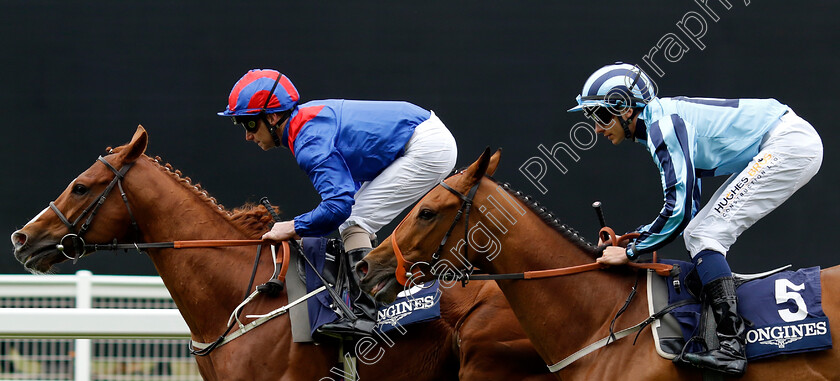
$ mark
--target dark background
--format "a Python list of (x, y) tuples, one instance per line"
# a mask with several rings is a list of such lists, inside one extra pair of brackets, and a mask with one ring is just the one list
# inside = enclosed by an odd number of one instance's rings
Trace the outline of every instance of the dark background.
[[(232, 84), (250, 68), (276, 68), (289, 75), (305, 100), (329, 98), (407, 100), (435, 111), (452, 131), (459, 144), (459, 167), (471, 163), (486, 146), (505, 148), (497, 177), (534, 196), (566, 222), (594, 239), (598, 225), (589, 204), (596, 199), (603, 200), (608, 223), (622, 232), (651, 221), (661, 208), (662, 194), (656, 168), (643, 146), (627, 143), (614, 147), (602, 138), (576, 162), (558, 154), (569, 170), (565, 175), (551, 167), (543, 180), (548, 192), (542, 195), (518, 170), (530, 157), (540, 155), (537, 146), (569, 141), (569, 128), (583, 120), (581, 114), (567, 114), (588, 75), (601, 66), (619, 60), (642, 64), (642, 58), (667, 32), (679, 35), (691, 48), (678, 62), (668, 63), (659, 52), (655, 59), (666, 75), (656, 78), (662, 96), (776, 97), (814, 125), (824, 139), (825, 155), (821, 172), (786, 203), (742, 235), (729, 256), (736, 272), (760, 271), (789, 263), (799, 267), (840, 263), (832, 239), (840, 209), (836, 200), (838, 134), (836, 96), (840, 3), (816, 1), (733, 1), (729, 11), (718, 1), (708, 2), (720, 18), (717, 23), (706, 17), (705, 50), (697, 49), (675, 25), (688, 11), (703, 12), (694, 1), (507, 1), (395, 1), (241, 2), (215, 1), (0, 1), (0, 34), (3, 38), (0, 83), (2, 189), (0, 195), (0, 231), (10, 234), (37, 214), (107, 147), (127, 143), (139, 123), (150, 132), (149, 155), (159, 155), (202, 185), (229, 209), (267, 195), (290, 218), (315, 206), (318, 196), (287, 150), (263, 151), (244, 139), (243, 131), (214, 114), (224, 108)], [(61, 265), (60, 273), (89, 268), (96, 273), (154, 274), (150, 260), (136, 253), (103, 253), (84, 258), (77, 266)], [(0, 273), (22, 273), (9, 245), (0, 260)], [(671, 258), (687, 259), (681, 237), (660, 253)], [(705, 202), (723, 178), (704, 182)], [(394, 223), (382, 230), (381, 238), (393, 229)]]

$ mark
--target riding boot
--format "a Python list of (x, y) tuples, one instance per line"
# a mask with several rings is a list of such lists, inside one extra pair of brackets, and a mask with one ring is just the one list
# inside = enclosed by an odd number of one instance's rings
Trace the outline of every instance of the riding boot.
[(744, 374), (747, 364), (745, 353), (746, 326), (743, 320), (737, 312), (737, 298), (733, 279), (731, 276), (717, 279), (706, 285), (706, 296), (711, 298), (711, 304), (713, 315), (717, 324), (716, 334), (720, 344), (719, 348), (697, 353), (687, 353), (683, 356), (687, 362), (695, 366), (721, 372), (729, 375), (740, 376)]
[(364, 256), (373, 249), (370, 248), (359, 248), (347, 252), (347, 256), (349, 260), (348, 272), (347, 277), (349, 281), (349, 294), (352, 306), (352, 310), (355, 316), (355, 321), (347, 317), (343, 317), (333, 322), (325, 324), (318, 328), (315, 332), (325, 335), (335, 337), (344, 337), (349, 336), (360, 337), (371, 336), (376, 325), (378, 309), (376, 302), (371, 295), (362, 292), (359, 286), (360, 277), (355, 270), (355, 264), (361, 261)]

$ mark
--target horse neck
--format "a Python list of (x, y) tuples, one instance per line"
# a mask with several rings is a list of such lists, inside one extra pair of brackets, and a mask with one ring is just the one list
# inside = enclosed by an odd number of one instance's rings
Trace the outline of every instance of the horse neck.
[[(194, 335), (198, 339), (210, 340), (221, 334), (229, 315), (242, 299), (247, 285), (256, 248), (249, 246), (232, 248), (181, 249), (153, 249), (148, 251), (154, 265)], [(142, 242), (167, 242), (179, 240), (214, 239), (246, 239), (245, 234), (236, 229), (223, 215), (214, 209), (214, 205), (171, 175), (166, 173), (150, 161), (140, 159), (124, 182), (127, 196), (140, 230)], [(270, 271), (268, 263), (263, 263), (258, 279), (267, 279)], [(270, 256), (264, 255), (263, 262), (270, 261)]]
[[(634, 279), (632, 275), (600, 271), (591, 271), (578, 274), (533, 280), (501, 281), (497, 282), (525, 330), (543, 357), (552, 359), (570, 354), (602, 337), (592, 338), (604, 331), (619, 308), (623, 305)], [(477, 197), (475, 207), (480, 211), (477, 223), (471, 223), (471, 242), (475, 246), (493, 239), (497, 242), (485, 246), (499, 248), (482, 252), (473, 250), (469, 260), (483, 271), (495, 274), (520, 273), (528, 271), (553, 269), (593, 263), (593, 257), (544, 221), (537, 213), (500, 187), (494, 184), (495, 189), (485, 186), (480, 194), (491, 195), (496, 200), (490, 200), (490, 196)], [(556, 324), (574, 324), (575, 329), (566, 330)]]

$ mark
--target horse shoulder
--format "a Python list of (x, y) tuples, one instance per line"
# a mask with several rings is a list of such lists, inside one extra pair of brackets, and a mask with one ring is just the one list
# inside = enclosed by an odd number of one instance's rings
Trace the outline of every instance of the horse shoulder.
[(475, 305), (462, 319), (458, 329), (458, 347), (462, 359), (461, 380), (510, 379), (515, 379), (525, 374), (530, 375), (528, 380), (551, 380), (555, 377), (547, 371), (546, 364), (539, 355), (521, 327), (515, 315), (495, 282), (479, 282), (474, 286)]

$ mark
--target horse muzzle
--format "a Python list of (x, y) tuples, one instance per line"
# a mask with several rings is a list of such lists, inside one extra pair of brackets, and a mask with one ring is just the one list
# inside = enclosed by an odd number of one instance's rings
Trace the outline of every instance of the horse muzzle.
[(85, 243), (83, 239), (75, 234), (68, 234), (63, 237), (57, 242), (52, 239), (35, 239), (22, 230), (18, 230), (11, 235), (11, 239), (14, 249), (14, 255), (17, 261), (24, 265), (25, 268), (33, 272), (43, 273), (48, 271), (54, 265), (61, 262), (65, 258), (74, 260), (74, 263), (82, 256), (86, 254)]

